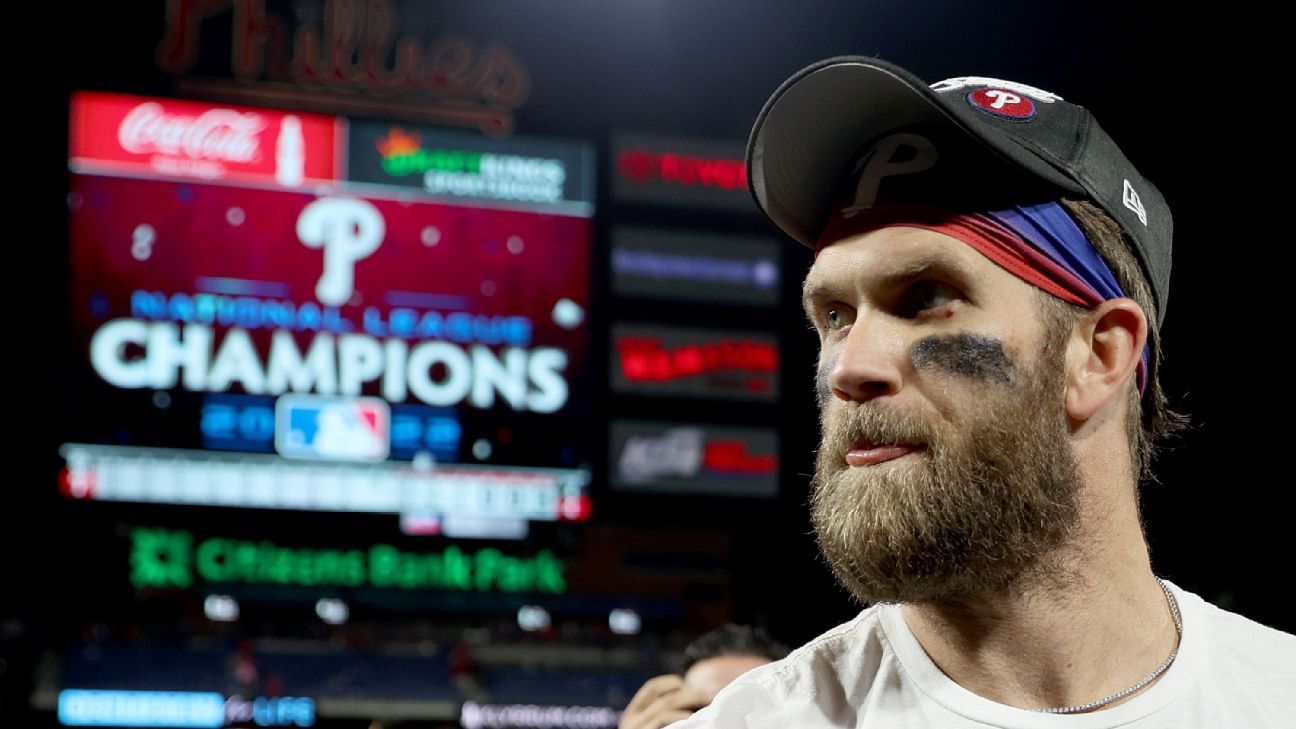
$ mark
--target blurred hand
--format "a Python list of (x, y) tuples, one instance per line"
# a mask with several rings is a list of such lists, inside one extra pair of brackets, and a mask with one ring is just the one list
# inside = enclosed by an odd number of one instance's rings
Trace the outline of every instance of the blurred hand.
[(709, 697), (700, 691), (685, 685), (680, 675), (668, 674), (655, 677), (646, 682), (634, 696), (621, 716), (617, 729), (660, 729), (685, 718), (709, 703)]

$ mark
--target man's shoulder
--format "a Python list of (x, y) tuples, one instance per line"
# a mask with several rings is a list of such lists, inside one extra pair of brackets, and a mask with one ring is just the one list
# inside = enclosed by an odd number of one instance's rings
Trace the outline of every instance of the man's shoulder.
[(1225, 663), (1250, 670), (1262, 670), (1289, 675), (1296, 686), (1296, 636), (1261, 623), (1245, 616), (1217, 606), (1203, 599), (1205, 614), (1210, 623), (1210, 659), (1213, 664)]
[(753, 678), (770, 683), (787, 682), (817, 674), (836, 673), (838, 665), (845, 662), (854, 667), (861, 655), (869, 653), (880, 641), (882, 611), (889, 607), (884, 605), (873, 605), (862, 610), (855, 618), (831, 628), (796, 649), (783, 659), (762, 667), (762, 674)]
[(874, 605), (863, 610), (853, 619), (828, 630), (793, 651), (783, 659), (747, 671), (719, 692), (711, 704), (673, 728), (776, 726), (779, 720), (804, 718), (810, 714), (828, 716), (840, 710), (849, 709), (852, 695), (862, 690), (867, 691), (883, 658), (885, 640), (882, 635), (881, 612), (888, 606)]

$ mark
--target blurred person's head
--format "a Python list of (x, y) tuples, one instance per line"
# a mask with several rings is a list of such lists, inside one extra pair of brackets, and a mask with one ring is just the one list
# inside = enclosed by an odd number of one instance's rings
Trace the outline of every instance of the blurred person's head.
[(779, 660), (787, 655), (790, 649), (771, 637), (763, 628), (728, 624), (696, 639), (685, 648), (679, 671), (686, 686), (702, 692), (710, 700), (722, 689), (739, 676), (751, 669)]

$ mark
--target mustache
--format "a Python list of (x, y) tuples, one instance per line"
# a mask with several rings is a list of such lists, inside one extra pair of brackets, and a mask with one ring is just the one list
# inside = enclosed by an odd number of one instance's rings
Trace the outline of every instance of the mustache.
[(933, 442), (933, 428), (924, 420), (899, 412), (881, 407), (872, 402), (857, 404), (833, 400), (821, 407), (820, 416), (823, 437), (822, 448), (842, 457), (858, 443), (891, 444), (898, 443), (929, 444)]

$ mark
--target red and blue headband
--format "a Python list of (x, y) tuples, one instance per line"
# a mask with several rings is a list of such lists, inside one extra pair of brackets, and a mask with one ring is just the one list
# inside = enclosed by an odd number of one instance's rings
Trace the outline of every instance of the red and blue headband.
[[(835, 213), (818, 240), (816, 255), (823, 247), (844, 237), (877, 228), (899, 226), (920, 228), (942, 233), (964, 242), (1013, 275), (1067, 302), (1089, 309), (1107, 300), (1126, 296), (1111, 271), (1070, 214), (1056, 200), (1044, 203), (985, 212), (959, 213), (929, 207), (904, 204), (878, 204), (870, 208), (852, 210), (849, 218)], [(1150, 362), (1150, 343), (1145, 345), (1137, 374), (1140, 392), (1145, 392)]]

